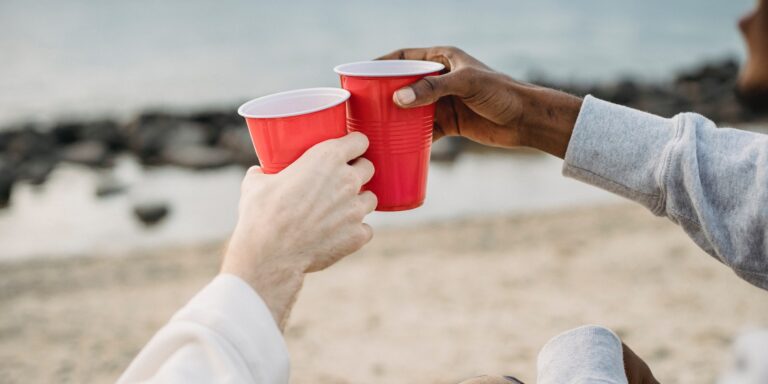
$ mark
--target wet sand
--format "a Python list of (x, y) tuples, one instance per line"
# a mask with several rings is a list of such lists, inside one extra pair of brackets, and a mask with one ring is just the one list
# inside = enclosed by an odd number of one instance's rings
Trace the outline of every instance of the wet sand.
[[(463, 220), (414, 228), (380, 230), (371, 245), (326, 271), (308, 277), (286, 333), (293, 363), (292, 383), (455, 383), (481, 373), (513, 374), (528, 382), (535, 382), (535, 354), (548, 338), (563, 330), (587, 323), (598, 323), (614, 328), (652, 367), (663, 383), (709, 383), (723, 364), (729, 342), (745, 325), (768, 325), (768, 294), (749, 285), (698, 249), (676, 226), (633, 205), (625, 204), (600, 208), (571, 210), (534, 215)], [(0, 383), (53, 382), (62, 383), (113, 382), (150, 336), (187, 300), (216, 273), (222, 243), (201, 247), (179, 248), (128, 256), (41, 260), (0, 264)]]

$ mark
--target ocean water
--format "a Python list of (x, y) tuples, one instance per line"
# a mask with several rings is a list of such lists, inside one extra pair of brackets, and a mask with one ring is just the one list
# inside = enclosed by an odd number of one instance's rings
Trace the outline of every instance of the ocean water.
[[(198, 172), (170, 167), (143, 169), (132, 157), (118, 158), (115, 169), (103, 171), (129, 187), (125, 193), (98, 200), (94, 194), (100, 175), (86, 168), (67, 164), (58, 167), (43, 186), (21, 184), (15, 189), (10, 208), (0, 211), (0, 262), (41, 257), (65, 257), (83, 255), (109, 256), (166, 246), (191, 245), (226, 239), (235, 226), (240, 185), (245, 170), (235, 166), (214, 171)], [(568, 207), (616, 203), (621, 199), (609, 193), (560, 176), (561, 160), (549, 156), (527, 155), (512, 156), (495, 154), (489, 155), (465, 153), (453, 163), (431, 163), (427, 194), (423, 207), (414, 210), (399, 212), (374, 212), (365, 219), (376, 230), (395, 227), (407, 227), (467, 217), (543, 212)], [(170, 208), (169, 216), (155, 227), (146, 228), (133, 217), (132, 208), (135, 204), (148, 201), (167, 202)]]
[(554, 0), (404, 1), (305, 0), (272, 2), (252, 0), (130, 0), (1, 0), (0, 5), (0, 126), (24, 120), (49, 121), (62, 118), (109, 115), (126, 116), (145, 108), (189, 109), (204, 106), (233, 106), (246, 99), (276, 91), (303, 87), (337, 85), (332, 67), (340, 63), (372, 58), (402, 46), (458, 45), (495, 68), (520, 78), (543, 73), (560, 79), (609, 80), (628, 75), (651, 79), (669, 77), (675, 70), (707, 58), (731, 55), (743, 58), (743, 48), (735, 26), (738, 16), (754, 5), (754, 0)]

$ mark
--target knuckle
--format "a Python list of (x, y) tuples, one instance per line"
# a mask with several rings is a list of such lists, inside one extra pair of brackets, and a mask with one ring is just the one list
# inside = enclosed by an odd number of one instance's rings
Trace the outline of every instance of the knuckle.
[(448, 56), (453, 55), (464, 54), (464, 52), (459, 48), (455, 46), (449, 45), (445, 46), (441, 46), (437, 48), (440, 52), (441, 50), (444, 55)]
[(428, 76), (430, 77), (425, 77), (422, 79), (423, 83), (429, 92), (435, 92), (439, 90), (440, 85), (440, 81), (437, 76)]
[(354, 196), (357, 192), (356, 180), (352, 181), (344, 182), (341, 188), (340, 189), (340, 194), (343, 196)]
[(362, 217), (360, 213), (361, 211), (358, 204), (355, 203), (350, 209), (348, 209), (344, 217), (344, 218), (347, 223), (351, 223), (353, 224), (358, 223), (362, 221)]
[(476, 68), (469, 66), (462, 66), (453, 71), (454, 76), (458, 78), (463, 80), (467, 80), (475, 77), (480, 73)]
[(357, 174), (354, 169), (350, 166), (345, 166), (342, 171), (341, 178), (341, 183), (346, 187), (352, 188), (358, 183), (359, 179)]

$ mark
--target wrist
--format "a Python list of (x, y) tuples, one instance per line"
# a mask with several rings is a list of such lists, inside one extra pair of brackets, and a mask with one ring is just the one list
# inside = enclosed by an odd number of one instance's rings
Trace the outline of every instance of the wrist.
[(251, 286), (268, 307), (276, 323), (282, 332), (289, 316), (290, 311), (303, 284), (304, 274), (300, 268), (286, 265), (276, 262), (271, 262), (274, 258), (265, 258), (239, 257), (234, 251), (227, 251), (220, 272), (237, 276)]
[(520, 84), (517, 91), (523, 101), (523, 110), (520, 122), (520, 133), (522, 145), (538, 149), (558, 157), (564, 158), (570, 138), (582, 105), (582, 99), (564, 92), (528, 84)]

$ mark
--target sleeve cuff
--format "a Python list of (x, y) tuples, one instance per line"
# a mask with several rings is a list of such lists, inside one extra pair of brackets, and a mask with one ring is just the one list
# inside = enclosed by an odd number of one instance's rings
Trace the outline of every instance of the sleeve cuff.
[(667, 119), (643, 112), (604, 101), (588, 95), (584, 100), (567, 149), (563, 169), (564, 175), (615, 193), (643, 204), (656, 214), (660, 214), (663, 209), (662, 179), (667, 157), (674, 139), (678, 134), (677, 119)]
[(246, 363), (255, 381), (261, 383), (287, 383), (289, 378), (289, 355), (284, 339), (267, 306), (252, 287), (236, 276), (227, 274), (220, 274), (200, 292), (181, 310), (175, 314), (171, 321), (186, 321), (200, 324), (218, 333), (236, 349)]
[(538, 356), (537, 363), (539, 384), (599, 383), (614, 384), (627, 384), (627, 378), (624, 370), (622, 345), (619, 338), (609, 329), (598, 326), (591, 325), (574, 329), (563, 333), (553, 338), (543, 347)]

